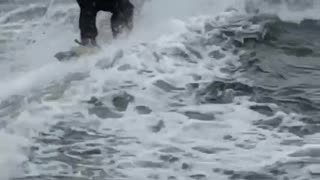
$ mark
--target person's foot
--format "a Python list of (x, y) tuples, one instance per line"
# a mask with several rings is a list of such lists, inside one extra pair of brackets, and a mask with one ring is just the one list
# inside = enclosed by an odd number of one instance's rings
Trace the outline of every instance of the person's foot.
[(80, 45), (88, 47), (99, 47), (95, 39), (85, 38), (87, 39), (82, 39), (81, 42), (77, 40), (74, 41)]

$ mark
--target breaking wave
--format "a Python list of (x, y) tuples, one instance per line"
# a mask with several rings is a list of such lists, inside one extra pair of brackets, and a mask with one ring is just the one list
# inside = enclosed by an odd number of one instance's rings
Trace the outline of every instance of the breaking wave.
[[(315, 84), (301, 83), (301, 78), (309, 78), (312, 71), (315, 79), (319, 76), (314, 72), (318, 68), (307, 64), (298, 64), (300, 58), (317, 58), (319, 45), (315, 38), (319, 29), (317, 17), (310, 18), (318, 1), (311, 1), (313, 5), (286, 4), (282, 1), (254, 3), (247, 1), (202, 1), (183, 0), (169, 1), (149, 1), (141, 6), (136, 18), (136, 27), (130, 37), (112, 41), (107, 32), (100, 34), (103, 52), (66, 63), (57, 63), (53, 57), (54, 52), (70, 48), (77, 33), (77, 7), (73, 4), (49, 1), (33, 4), (27, 7), (15, 7), (0, 18), (5, 39), (1, 70), (0, 111), (1, 137), (0, 173), (2, 179), (27, 180), (45, 180), (128, 179), (192, 179), (196, 180), (215, 179), (244, 179), (275, 180), (308, 178), (315, 179), (319, 176), (319, 124), (317, 120), (319, 105), (316, 99), (317, 92), (313, 88)], [(104, 20), (108, 14), (99, 14), (99, 28), (109, 26)], [(281, 13), (267, 11), (269, 6), (287, 9)], [(304, 39), (313, 40), (313, 44)], [(20, 37), (18, 42), (13, 40)]]

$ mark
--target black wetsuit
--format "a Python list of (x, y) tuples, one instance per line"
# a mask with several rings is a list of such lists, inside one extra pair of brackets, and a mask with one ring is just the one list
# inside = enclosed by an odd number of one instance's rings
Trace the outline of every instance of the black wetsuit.
[(112, 13), (111, 22), (111, 26), (113, 37), (116, 37), (122, 30), (124, 28), (131, 30), (133, 26), (133, 22), (134, 7), (130, 0), (77, 0), (80, 7), (80, 13), (79, 26), (81, 33), (81, 40), (82, 44), (86, 45), (90, 43), (91, 44), (96, 44), (96, 39), (98, 32), (96, 25), (96, 16), (99, 11), (106, 11)]

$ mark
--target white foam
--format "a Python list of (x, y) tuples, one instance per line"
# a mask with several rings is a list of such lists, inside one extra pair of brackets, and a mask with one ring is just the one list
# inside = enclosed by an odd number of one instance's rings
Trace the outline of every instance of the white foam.
[(22, 151), (22, 148), (30, 145), (28, 139), (25, 138), (21, 136), (5, 132), (2, 130), (0, 133), (0, 178), (4, 180), (9, 179), (13, 176), (18, 176), (22, 174), (23, 174), (23, 170), (19, 168), (23, 162), (27, 161), (27, 151), (25, 152)]
[[(282, 133), (259, 129), (252, 124), (255, 121), (266, 117), (248, 108), (250, 103), (246, 98), (237, 98), (234, 103), (222, 104), (199, 105), (196, 101), (193, 92), (187, 90), (187, 84), (192, 83), (208, 83), (220, 79), (241, 79), (240, 73), (231, 74), (220, 70), (230, 66), (237, 67), (241, 66), (237, 56), (226, 52), (226, 58), (219, 60), (207, 57), (208, 52), (219, 47), (202, 48), (199, 52), (203, 55), (202, 59), (191, 55), (191, 62), (183, 58), (170, 54), (174, 48), (186, 49), (185, 45), (196, 44), (203, 35), (196, 30), (202, 30), (205, 22), (209, 20), (221, 25), (227, 24), (229, 19), (241, 14), (235, 11), (226, 12), (219, 14), (223, 10), (238, 1), (198, 0), (160, 0), (152, 1), (142, 10), (141, 19), (137, 19), (136, 27), (129, 38), (115, 41), (111, 44), (103, 44), (101, 52), (93, 56), (81, 58), (76, 62), (62, 64), (55, 61), (52, 56), (55, 51), (69, 48), (75, 36), (70, 27), (62, 24), (49, 26), (45, 28), (41, 27), (38, 32), (45, 30), (46, 34), (37, 38), (37, 42), (18, 53), (16, 57), (25, 62), (25, 70), (21, 72), (16, 72), (5, 78), (0, 84), (0, 98), (5, 99), (15, 94), (21, 94), (27, 96), (40, 96), (40, 101), (25, 102), (20, 109), (20, 113), (16, 116), (7, 120), (7, 128), (14, 134), (1, 136), (0, 143), (7, 144), (9, 140), (15, 142), (9, 146), (4, 146), (3, 151), (6, 157), (0, 163), (0, 174), (3, 167), (9, 167), (3, 171), (8, 173), (1, 179), (7, 179), (13, 175), (20, 176), (11, 172), (26, 159), (20, 150), (22, 146), (28, 145), (28, 140), (38, 136), (38, 132), (47, 131), (53, 125), (60, 121), (69, 122), (70, 118), (58, 118), (65, 116), (71, 116), (75, 113), (80, 113), (84, 118), (76, 120), (82, 123), (86, 123), (102, 133), (107, 127), (119, 136), (138, 138), (140, 143), (118, 145), (119, 150), (136, 155), (132, 157), (119, 159), (119, 165), (128, 165), (121, 171), (133, 179), (144, 179), (146, 175), (155, 173), (185, 177), (197, 173), (204, 173), (210, 178), (215, 178), (220, 176), (212, 172), (212, 168), (220, 168), (244, 170), (260, 168), (267, 164), (271, 164), (296, 149), (279, 145), (282, 140), (292, 136), (286, 132)], [(82, 102), (88, 100), (93, 96), (100, 98), (107, 106), (112, 107), (111, 100), (120, 91), (124, 91), (135, 96), (135, 100), (129, 105), (128, 110), (122, 113), (122, 118), (101, 119), (88, 113), (88, 106)], [(159, 150), (168, 146), (180, 148), (185, 152), (176, 154), (179, 158), (195, 167), (189, 173), (183, 172), (175, 163), (171, 168), (157, 170), (144, 168), (140, 166), (143, 161), (158, 161)], [(75, 72), (89, 74), (88, 78), (74, 82), (62, 93), (61, 98), (49, 100), (32, 90), (37, 89), (42, 90), (53, 82), (61, 82), (64, 77)], [(190, 118), (183, 114), (187, 111), (214, 114), (215, 119), (211, 121), (203, 121)], [(27, 162), (28, 175), (37, 175), (42, 174), (40, 165)], [(153, 111), (147, 115), (138, 115), (134, 108), (138, 105), (148, 106)], [(154, 85), (160, 80), (170, 83), (176, 90), (166, 90)], [(219, 153), (208, 154), (198, 151), (194, 147), (204, 147), (210, 149), (218, 148)], [(164, 127), (156, 133), (151, 130), (161, 119), (164, 123)], [(113, 63), (113, 58), (121, 48), (124, 52), (123, 56)], [(125, 65), (130, 68), (126, 70), (118, 70)], [(153, 54), (156, 53), (163, 58), (157, 59)], [(292, 116), (287, 117), (286, 122), (290, 123)], [(200, 81), (195, 80), (194, 76), (202, 77)], [(185, 107), (171, 105), (182, 103)], [(214, 18), (217, 14), (221, 15), (219, 19)], [(52, 148), (49, 145), (41, 148)], [(57, 165), (54, 161), (53, 166)]]

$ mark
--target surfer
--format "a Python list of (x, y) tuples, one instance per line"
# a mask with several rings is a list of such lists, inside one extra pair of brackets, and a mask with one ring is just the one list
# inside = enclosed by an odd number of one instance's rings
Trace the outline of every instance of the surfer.
[(98, 32), (96, 24), (96, 16), (99, 11), (104, 11), (112, 13), (111, 20), (111, 28), (113, 37), (115, 38), (125, 29), (132, 30), (133, 26), (133, 21), (134, 7), (130, 0), (77, 0), (80, 7), (80, 11), (79, 24), (81, 40), (80, 44), (86, 46), (97, 46), (96, 39)]

